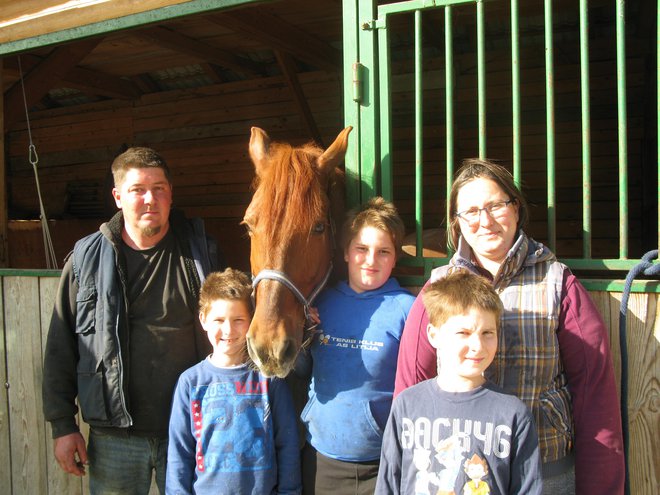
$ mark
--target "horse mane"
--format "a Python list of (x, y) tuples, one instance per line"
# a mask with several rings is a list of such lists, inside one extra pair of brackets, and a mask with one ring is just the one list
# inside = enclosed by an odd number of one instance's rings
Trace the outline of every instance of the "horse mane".
[(297, 148), (285, 143), (271, 143), (268, 150), (267, 164), (255, 179), (254, 188), (259, 191), (258, 200), (259, 222), (266, 226), (264, 233), (270, 245), (276, 245), (279, 240), (288, 238), (297, 233), (310, 234), (313, 225), (325, 211), (326, 205), (316, 161), (324, 151), (311, 142)]

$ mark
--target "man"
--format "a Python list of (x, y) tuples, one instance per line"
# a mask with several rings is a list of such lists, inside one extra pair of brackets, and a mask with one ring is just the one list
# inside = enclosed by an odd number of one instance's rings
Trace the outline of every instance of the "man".
[[(45, 417), (52, 425), (55, 458), (65, 472), (81, 477), (89, 464), (90, 493), (148, 493), (154, 469), (159, 490), (164, 493), (169, 412), (172, 394), (179, 374), (208, 354), (209, 347), (197, 325), (197, 296), (205, 274), (218, 269), (216, 245), (205, 235), (201, 219), (187, 220), (180, 211), (172, 209), (172, 188), (169, 170), (164, 160), (152, 149), (135, 147), (129, 149), (114, 160), (112, 170), (115, 186), (112, 193), (119, 212), (96, 232), (78, 241), (63, 270), (50, 326), (44, 362), (43, 400)], [(87, 448), (75, 420), (77, 397), (83, 420), (91, 426)]]

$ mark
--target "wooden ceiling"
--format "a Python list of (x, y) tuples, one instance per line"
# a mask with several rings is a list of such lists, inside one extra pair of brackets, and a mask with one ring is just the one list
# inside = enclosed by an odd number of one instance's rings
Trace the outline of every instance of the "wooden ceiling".
[[(341, 0), (315, 0), (311, 9), (309, 0), (283, 0), (234, 9), (190, 16), (57, 46), (35, 50), (18, 56), (6, 56), (3, 60), (4, 118), (6, 130), (24, 119), (23, 87), (28, 108), (33, 111), (83, 104), (108, 99), (135, 100), (149, 94), (176, 89), (191, 89), (207, 85), (283, 74), (297, 97), (296, 101), (309, 126), (314, 126), (297, 83), (298, 73), (314, 70), (341, 72)], [(19, 78), (22, 70), (23, 84)]]

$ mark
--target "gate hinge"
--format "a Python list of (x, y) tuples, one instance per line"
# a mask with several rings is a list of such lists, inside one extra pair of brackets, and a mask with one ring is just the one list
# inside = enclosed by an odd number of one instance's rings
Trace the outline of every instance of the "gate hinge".
[(352, 85), (353, 101), (360, 103), (362, 102), (363, 93), (362, 88), (362, 79), (363, 65), (358, 62), (354, 62), (352, 66)]
[(385, 29), (386, 27), (386, 23), (384, 20), (380, 19), (373, 19), (375, 20), (370, 20), (362, 23), (361, 25), (361, 29), (366, 31), (370, 31), (378, 29)]

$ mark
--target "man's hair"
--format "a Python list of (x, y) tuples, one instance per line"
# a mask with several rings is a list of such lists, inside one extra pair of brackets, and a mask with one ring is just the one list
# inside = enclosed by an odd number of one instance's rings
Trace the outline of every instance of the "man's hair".
[(474, 158), (469, 158), (464, 160), (454, 179), (449, 198), (449, 215), (447, 223), (447, 239), (450, 246), (455, 250), (458, 246), (458, 240), (461, 234), (457, 212), (457, 198), (462, 187), (476, 179), (488, 179), (496, 183), (506, 196), (518, 206), (518, 220), (517, 229), (525, 228), (529, 217), (527, 201), (515, 182), (511, 173), (504, 167), (491, 161)]
[(213, 302), (218, 300), (241, 301), (245, 304), (252, 315), (253, 310), (252, 295), (252, 286), (249, 278), (244, 272), (231, 268), (227, 268), (221, 272), (214, 272), (208, 275), (201, 289), (199, 299), (199, 309), (205, 315), (209, 312)]
[(436, 327), (440, 326), (453, 316), (465, 314), (471, 309), (475, 309), (495, 314), (498, 331), (500, 324), (500, 318), (503, 311), (502, 302), (490, 283), (482, 277), (462, 269), (458, 269), (450, 273), (445, 277), (432, 283), (423, 291), (422, 298), (431, 324)]
[(115, 187), (119, 187), (124, 181), (126, 174), (129, 169), (140, 168), (158, 168), (162, 169), (167, 180), (171, 184), (171, 176), (169, 168), (165, 161), (157, 152), (152, 149), (144, 147), (131, 147), (116, 157), (113, 162), (111, 168), (113, 176)]
[(367, 203), (357, 208), (353, 209), (348, 213), (342, 229), (342, 246), (344, 250), (347, 249), (351, 241), (359, 232), (363, 227), (374, 227), (388, 233), (391, 237), (396, 250), (396, 255), (399, 256), (402, 251), (403, 239), (405, 235), (405, 227), (401, 219), (395, 206), (381, 197), (375, 197), (370, 199)]

